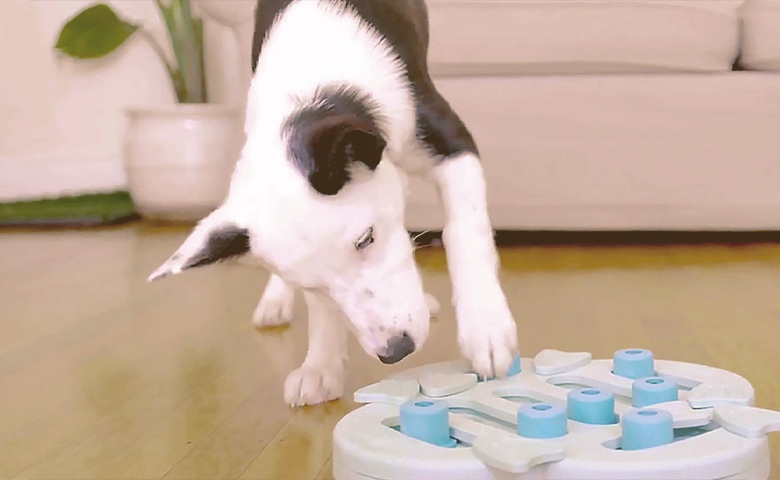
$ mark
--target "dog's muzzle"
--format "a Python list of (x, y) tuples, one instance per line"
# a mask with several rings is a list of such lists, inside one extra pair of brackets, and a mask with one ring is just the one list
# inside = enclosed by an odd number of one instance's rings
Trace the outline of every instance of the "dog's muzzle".
[(404, 331), (403, 335), (395, 335), (388, 340), (386, 353), (383, 355), (378, 355), (378, 357), (383, 364), (394, 364), (405, 358), (407, 356), (415, 351), (415, 344), (412, 338)]

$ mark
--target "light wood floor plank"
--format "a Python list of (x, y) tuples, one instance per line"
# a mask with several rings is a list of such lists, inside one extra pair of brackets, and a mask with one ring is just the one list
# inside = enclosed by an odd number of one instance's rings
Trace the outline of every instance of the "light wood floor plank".
[[(331, 479), (331, 432), (337, 421), (355, 406), (350, 397), (355, 389), (412, 366), (458, 357), (445, 256), (440, 248), (423, 248), (417, 252), (427, 289), (442, 302), (442, 312), (432, 324), (430, 340), (423, 349), (400, 364), (387, 367), (368, 357), (352, 338), (346, 397), (328, 405), (292, 410), (281, 399), (284, 377), (301, 363), (306, 351), (305, 310), (299, 297), (292, 326), (259, 333), (251, 326), (251, 316), (268, 274), (244, 266), (222, 265), (148, 285), (144, 278), (177, 247), (187, 232), (179, 227), (154, 227), (141, 224), (98, 230), (0, 232), (0, 422), (0, 478), (59, 479)], [(543, 348), (591, 351), (597, 359), (609, 357), (617, 349), (635, 345), (652, 349), (658, 357), (710, 364), (740, 373), (756, 386), (757, 406), (780, 410), (780, 296), (780, 245), (758, 244), (739, 246), (534, 246), (501, 249), (504, 284), (518, 321), (523, 354), (530, 357)], [(772, 437), (773, 476), (779, 475), (780, 441)]]
[[(339, 419), (356, 407), (347, 398), (329, 404), (321, 408), (305, 408), (295, 413), (239, 478), (243, 480), (265, 479), (294, 480), (302, 478), (315, 478), (323, 468), (330, 457), (332, 446), (332, 431)], [(299, 453), (306, 452), (305, 456)]]

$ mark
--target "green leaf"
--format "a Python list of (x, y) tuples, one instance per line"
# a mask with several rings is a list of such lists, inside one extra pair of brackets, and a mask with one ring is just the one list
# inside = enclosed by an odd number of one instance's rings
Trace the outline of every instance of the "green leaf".
[(123, 20), (106, 4), (97, 4), (80, 12), (63, 26), (56, 44), (55, 48), (65, 54), (75, 58), (90, 59), (102, 57), (111, 53), (119, 47), (141, 27)]
[(203, 48), (202, 27), (201, 20), (192, 16), (189, 0), (170, 0), (167, 4), (160, 0), (155, 0), (165, 22), (169, 38), (176, 62), (176, 68), (181, 77), (181, 83), (177, 89), (178, 100), (183, 103), (206, 103), (207, 97), (204, 89), (205, 77), (202, 53)]
[(202, 19), (197, 17), (193, 17), (193, 23), (195, 30), (195, 39), (198, 50), (198, 55), (200, 67), (200, 71), (199, 74), (201, 82), (201, 97), (200, 102), (203, 103), (209, 102), (207, 81), (205, 73), (206, 61), (205, 63), (204, 36), (204, 24)]

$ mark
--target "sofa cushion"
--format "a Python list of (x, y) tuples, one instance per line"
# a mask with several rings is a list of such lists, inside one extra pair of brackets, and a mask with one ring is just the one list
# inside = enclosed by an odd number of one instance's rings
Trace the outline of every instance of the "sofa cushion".
[(431, 34), (429, 59), (433, 75), (549, 74), (639, 72), (698, 72), (727, 71), (731, 69), (739, 50), (739, 8), (741, 0), (428, 0)]
[(780, 71), (780, 0), (748, 0), (743, 7), (744, 34), (741, 63), (745, 68), (756, 70)]
[[(780, 82), (775, 72), (729, 72), (720, 74), (668, 74), (472, 77), (452, 77), (435, 80), (440, 91), (465, 122), (477, 142), (486, 179), (490, 217), (496, 230), (651, 230), (780, 229), (780, 184), (778, 120), (780, 116)], [(409, 230), (441, 230), (445, 216), (436, 191), (422, 178), (410, 177), (411, 197), (406, 209)]]

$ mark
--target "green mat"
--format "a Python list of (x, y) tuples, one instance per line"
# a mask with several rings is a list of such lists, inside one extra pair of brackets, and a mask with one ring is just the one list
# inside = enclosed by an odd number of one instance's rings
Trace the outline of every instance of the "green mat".
[(138, 219), (132, 200), (128, 192), (118, 191), (117, 192), (97, 193), (27, 201), (0, 203), (0, 226), (89, 226), (112, 225)]

